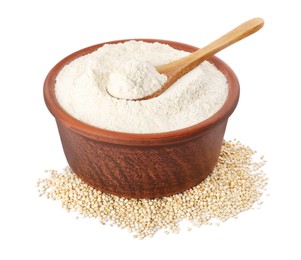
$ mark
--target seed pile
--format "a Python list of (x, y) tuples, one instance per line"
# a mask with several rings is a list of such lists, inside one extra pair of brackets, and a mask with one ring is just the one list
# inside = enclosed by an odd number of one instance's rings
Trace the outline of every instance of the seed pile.
[(240, 213), (252, 208), (256, 204), (261, 205), (260, 198), (265, 190), (268, 180), (261, 167), (266, 163), (263, 157), (255, 158), (255, 151), (237, 141), (224, 141), (217, 165), (211, 175), (198, 185), (182, 193), (157, 199), (129, 199), (103, 193), (87, 185), (76, 176), (69, 167), (60, 173), (55, 170), (49, 170), (50, 178), (39, 179), (37, 184), (40, 196), (44, 195), (48, 198), (62, 201), (62, 207), (69, 211), (75, 211), (85, 217), (96, 218), (103, 224), (117, 225), (121, 228), (125, 228), (134, 233), (134, 237), (140, 238), (151, 237), (158, 231), (162, 229), (167, 233), (171, 232), (178, 233), (180, 229), (180, 221), (187, 220), (194, 226), (201, 226), (205, 224), (219, 223), (235, 217)]

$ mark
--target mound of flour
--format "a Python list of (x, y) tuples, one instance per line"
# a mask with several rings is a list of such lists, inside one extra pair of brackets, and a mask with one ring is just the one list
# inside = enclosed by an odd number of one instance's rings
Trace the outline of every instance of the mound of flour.
[[(116, 76), (116, 72), (141, 64), (149, 64), (154, 67), (162, 65), (185, 56), (187, 52), (176, 50), (167, 45), (158, 43), (149, 43), (141, 41), (128, 41), (124, 43), (107, 44), (92, 53), (76, 59), (67, 65), (61, 70), (56, 79), (55, 92), (59, 103), (70, 115), (90, 125), (109, 130), (133, 133), (154, 133), (170, 131), (188, 127), (206, 119), (219, 110), (226, 100), (228, 92), (228, 86), (226, 78), (214, 65), (206, 61), (181, 78), (166, 91), (156, 98), (140, 101), (132, 101), (113, 97), (107, 92), (107, 87), (122, 91), (122, 85), (130, 82), (124, 82), (121, 75)], [(137, 83), (142, 75), (135, 76), (135, 71), (129, 70), (126, 75), (132, 75), (137, 88)], [(165, 78), (154, 78), (161, 84)], [(115, 96), (126, 95), (126, 93), (117, 92)], [(148, 91), (146, 86), (142, 86), (143, 91)], [(120, 86), (112, 86), (112, 82)]]
[(145, 62), (141, 62), (134, 60), (130, 60), (123, 64), (114, 72), (110, 73), (107, 88), (108, 93), (115, 97), (122, 99), (130, 99), (134, 100), (138, 99), (143, 98), (152, 94), (163, 87), (161, 86), (167, 81), (167, 76), (156, 71), (155, 67), (150, 64)]

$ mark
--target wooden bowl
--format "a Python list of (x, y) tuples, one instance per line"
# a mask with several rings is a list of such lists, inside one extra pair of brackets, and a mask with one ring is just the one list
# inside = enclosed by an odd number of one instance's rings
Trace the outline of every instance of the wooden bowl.
[[(209, 60), (226, 76), (229, 86), (229, 92), (226, 102), (219, 111), (206, 120), (187, 128), (163, 133), (139, 134), (110, 131), (91, 126), (72, 117), (59, 105), (54, 91), (56, 76), (64, 66), (80, 56), (90, 53), (107, 43), (123, 42), (128, 40), (122, 40), (98, 44), (78, 51), (68, 56), (55, 65), (46, 77), (44, 85), (44, 99), (49, 110), (55, 118), (66, 158), (70, 166), (77, 176), (93, 187), (103, 192), (129, 198), (153, 198), (171, 195), (182, 192), (196, 185), (206, 178), (212, 171), (218, 159), (228, 119), (236, 107), (239, 97), (239, 81), (230, 67), (217, 57), (213, 57)], [(158, 42), (167, 44), (177, 49), (192, 52), (198, 48), (185, 44), (171, 41), (152, 39), (135, 39), (147, 42)]]

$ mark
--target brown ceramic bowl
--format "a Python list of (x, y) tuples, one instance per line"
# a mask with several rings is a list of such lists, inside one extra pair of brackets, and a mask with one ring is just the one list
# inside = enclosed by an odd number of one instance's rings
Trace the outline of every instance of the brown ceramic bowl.
[[(101, 43), (78, 51), (61, 60), (49, 73), (45, 80), (44, 87), (44, 98), (48, 108), (56, 120), (63, 148), (68, 162), (73, 171), (86, 183), (103, 192), (129, 198), (153, 198), (171, 195), (184, 191), (196, 185), (206, 178), (212, 171), (218, 159), (228, 119), (236, 107), (239, 97), (239, 83), (237, 77), (228, 65), (216, 57), (212, 57), (210, 61), (226, 76), (229, 86), (229, 95), (221, 109), (208, 119), (190, 127), (173, 131), (161, 133), (141, 134), (125, 133), (105, 130), (83, 123), (65, 112), (56, 99), (54, 90), (56, 77), (59, 72), (64, 66), (80, 56), (90, 53), (105, 44)], [(198, 48), (185, 44), (171, 41), (150, 39), (136, 39), (148, 42), (158, 42), (168, 44), (174, 48), (191, 52)], [(114, 43), (127, 41), (121, 40), (106, 43)]]

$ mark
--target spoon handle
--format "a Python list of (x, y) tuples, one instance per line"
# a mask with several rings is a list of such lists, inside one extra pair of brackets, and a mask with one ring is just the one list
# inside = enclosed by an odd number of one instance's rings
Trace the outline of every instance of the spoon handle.
[(164, 73), (171, 81), (175, 81), (190, 71), (202, 62), (216, 53), (225, 48), (239, 41), (256, 32), (263, 27), (265, 21), (261, 18), (254, 18), (243, 23), (237, 27), (216, 40), (206, 46), (191, 54), (183, 58), (170, 63), (165, 65), (159, 66), (156, 68), (159, 73)]

